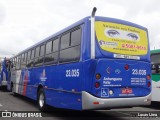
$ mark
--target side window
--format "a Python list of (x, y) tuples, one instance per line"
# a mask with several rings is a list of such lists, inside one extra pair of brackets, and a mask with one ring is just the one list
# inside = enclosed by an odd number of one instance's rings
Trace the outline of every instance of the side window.
[(21, 68), (25, 68), (26, 64), (26, 54), (24, 53), (22, 54), (21, 63)]
[(34, 65), (35, 66), (39, 66), (43, 65), (43, 61), (44, 55), (45, 45), (42, 45), (38, 48), (40, 48), (39, 51), (40, 49), (40, 53), (39, 57), (35, 58)]
[(18, 69), (18, 57), (16, 57), (16, 58), (15, 65), (16, 63), (15, 69)]
[(36, 49), (35, 56), (36, 58), (39, 57), (40, 49), (39, 45)]
[[(71, 34), (71, 38), (69, 43), (70, 43), (68, 47), (65, 49), (61, 49), (60, 52), (60, 57), (59, 62), (61, 63), (70, 62), (79, 61), (80, 57), (80, 51), (81, 35), (81, 28), (79, 28), (73, 31), (72, 29), (71, 33), (67, 33), (70, 34)], [(61, 46), (63, 46), (63, 42), (61, 42)]]
[(20, 54), (17, 58), (16, 67), (17, 70), (20, 69), (21, 56)]
[(59, 38), (58, 38), (54, 40), (53, 41), (53, 52), (54, 52), (58, 51), (59, 45)]
[(33, 61), (35, 54), (35, 50), (33, 48), (32, 50), (28, 52), (27, 63), (27, 67), (32, 67), (33, 66), (33, 62), (35, 61)]
[(61, 63), (65, 62), (78, 61), (80, 58), (80, 45), (73, 47), (63, 50), (60, 51), (60, 61), (59, 62)]
[(31, 51), (28, 51), (27, 60), (27, 61), (30, 60), (31, 55)]
[(35, 51), (34, 48), (31, 52), (31, 59), (33, 59), (35, 55)]
[[(59, 38), (52, 40), (52, 45), (53, 47), (52, 47), (53, 50), (51, 50), (52, 52), (49, 53), (49, 54), (46, 53), (46, 55), (45, 55), (45, 59), (44, 59), (45, 65), (48, 65), (48, 64), (56, 64), (58, 62), (58, 48), (59, 48)], [(47, 47), (47, 46), (46, 47)], [(47, 49), (47, 48), (46, 49)]]
[(13, 66), (14, 71), (16, 68), (16, 62), (17, 60), (15, 56)]
[(151, 61), (152, 65), (151, 63), (152, 74), (160, 74), (160, 53), (155, 53), (157, 54), (151, 54)]
[(27, 59), (27, 51), (25, 54), (25, 63)]
[(52, 41), (48, 41), (50, 42), (47, 42), (46, 47), (46, 54), (48, 54), (52, 52)]
[(80, 28), (76, 30), (72, 32), (71, 33), (71, 46), (79, 45), (81, 41), (81, 29)]
[(21, 61), (24, 61), (24, 54), (22, 54)]
[(63, 49), (68, 48), (70, 43), (70, 31), (69, 33), (62, 35), (61, 40), (61, 44), (60, 48)]
[(45, 51), (45, 45), (41, 45), (40, 50), (40, 56), (43, 56)]

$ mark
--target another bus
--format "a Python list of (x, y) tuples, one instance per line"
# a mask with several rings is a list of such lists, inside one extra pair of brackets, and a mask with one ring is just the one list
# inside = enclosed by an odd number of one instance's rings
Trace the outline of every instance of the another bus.
[(1, 61), (0, 66), (0, 87), (3, 87), (5, 90), (7, 88), (7, 84), (9, 79), (10, 71), (10, 66), (11, 64), (9, 59), (5, 58)]
[(155, 102), (160, 102), (160, 95), (159, 97), (160, 89), (160, 49), (156, 49), (158, 50), (152, 50), (151, 53), (151, 57), (152, 71), (152, 101)]
[(43, 112), (46, 108), (46, 104), (54, 107), (78, 110), (99, 109), (109, 108), (126, 107), (144, 105), (150, 105), (151, 101), (151, 81), (150, 56), (150, 52), (148, 36), (148, 32), (146, 28), (136, 24), (127, 21), (104, 17), (94, 17), (96, 9), (94, 8), (91, 17), (86, 17), (70, 26), (55, 34), (32, 46), (16, 55), (13, 59), (13, 66), (11, 73), (11, 84), (12, 92), (28, 97), (37, 101), (39, 107)]

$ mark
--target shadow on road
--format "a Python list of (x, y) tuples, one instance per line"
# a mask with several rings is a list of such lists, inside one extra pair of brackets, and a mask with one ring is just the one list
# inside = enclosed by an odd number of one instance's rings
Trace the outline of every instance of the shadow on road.
[(8, 92), (7, 87), (5, 86), (1, 86), (0, 89), (2, 92)]
[[(58, 117), (58, 119), (65, 120), (76, 120), (74, 119), (82, 120), (87, 119), (91, 120), (89, 119), (96, 120), (122, 120), (122, 119), (118, 117), (128, 117), (126, 116), (125, 116), (117, 112), (111, 111), (113, 112), (109, 111), (107, 113), (107, 110), (99, 111), (98, 110), (92, 111), (82, 111), (70, 110), (54, 108), (50, 106), (48, 106), (48, 111), (46, 112), (42, 112), (42, 116), (45, 117)], [(13, 96), (15, 97), (20, 100), (22, 100), (35, 107), (37, 107), (37, 111), (35, 112), (40, 112), (37, 106), (37, 105), (36, 101), (33, 100), (20, 95), (15, 94), (17, 95)], [(13, 95), (11, 94), (13, 93), (9, 93), (12, 97)], [(23, 112), (22, 110), (21, 112)], [(32, 113), (32, 110), (31, 111)]]
[(160, 110), (160, 102), (152, 102), (150, 106), (148, 106), (146, 107), (152, 108), (156, 110)]

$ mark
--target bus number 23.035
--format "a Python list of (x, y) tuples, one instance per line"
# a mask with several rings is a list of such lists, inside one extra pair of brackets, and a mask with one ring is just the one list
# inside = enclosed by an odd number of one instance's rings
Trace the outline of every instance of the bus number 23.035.
[(70, 70), (66, 70), (66, 77), (79, 77), (79, 73), (80, 75), (79, 70), (80, 69), (74, 69)]
[(141, 70), (137, 69), (132, 69), (132, 74), (135, 75), (146, 75), (146, 70), (143, 70), (139, 69)]

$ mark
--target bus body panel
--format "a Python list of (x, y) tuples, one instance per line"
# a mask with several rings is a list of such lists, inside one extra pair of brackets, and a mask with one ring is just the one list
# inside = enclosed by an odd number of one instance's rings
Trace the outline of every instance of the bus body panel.
[(37, 100), (37, 93), (38, 85), (42, 85), (45, 91), (46, 99), (46, 103), (53, 106), (61, 108), (82, 109), (81, 99), (82, 83), (83, 77), (82, 62), (76, 62), (74, 63), (62, 64), (57, 67), (57, 65), (40, 67), (31, 69), (27, 69), (16, 71), (15, 75), (17, 76), (13, 77), (12, 75), (12, 78), (16, 78), (15, 91), (17, 93), (35, 100)]
[(46, 102), (50, 105), (56, 106), (60, 108), (66, 108), (77, 109), (81, 109), (81, 99), (82, 83), (83, 77), (82, 62), (74, 62), (76, 63), (61, 64), (58, 66), (48, 66), (48, 68), (46, 68), (46, 76), (48, 81), (44, 84), (46, 93)]
[(160, 91), (160, 75), (156, 74), (152, 74), (152, 101), (160, 101), (160, 95), (159, 97)]
[[(146, 62), (131, 60), (113, 59), (99, 59), (98, 58), (94, 77), (97, 73), (101, 75), (101, 77), (98, 81), (95, 77), (94, 80), (92, 90), (92, 92), (95, 96), (105, 98), (109, 98), (128, 97), (135, 97), (146, 96), (149, 94), (150, 94), (151, 89), (149, 85), (149, 88), (147, 83), (151, 81), (147, 80), (146, 76), (151, 74), (150, 71), (150, 64)], [(95, 88), (94, 85), (97, 82), (101, 83), (99, 88)], [(110, 95), (109, 92), (111, 90), (114, 92), (113, 95)], [(130, 93), (125, 93), (125, 89), (131, 90), (128, 92)], [(126, 65), (130, 67), (126, 70), (125, 67)], [(104, 91), (104, 96), (103, 94)]]

